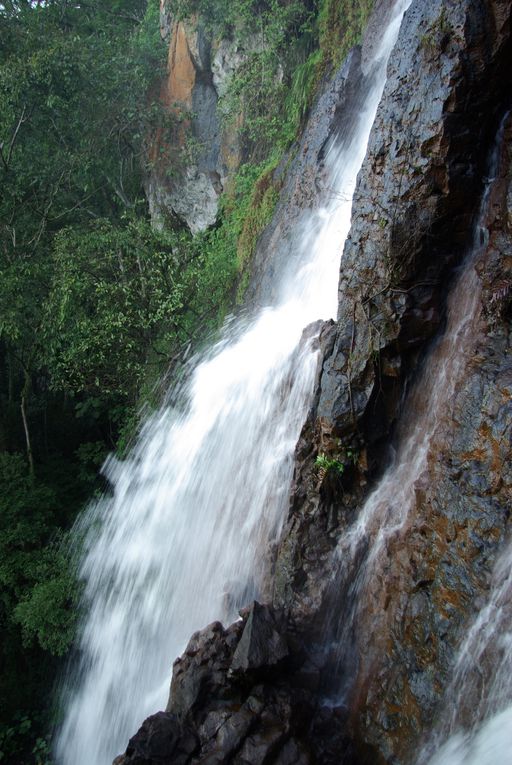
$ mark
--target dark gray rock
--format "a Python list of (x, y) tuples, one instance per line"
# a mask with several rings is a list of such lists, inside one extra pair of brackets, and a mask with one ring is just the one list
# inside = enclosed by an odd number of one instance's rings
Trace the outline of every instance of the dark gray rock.
[(289, 655), (288, 645), (284, 637), (280, 634), (271, 610), (266, 606), (254, 602), (251, 608), (241, 637), (233, 656), (231, 667), (232, 671), (246, 671), (272, 667), (278, 664)]
[(183, 656), (176, 660), (174, 664), (169, 703), (167, 709), (183, 719), (205, 703), (208, 698), (222, 695), (226, 682), (227, 672), (231, 665), (233, 652), (239, 640), (243, 627), (243, 622), (236, 623), (227, 630), (218, 622), (214, 622), (205, 629), (194, 634), (191, 639)]
[(171, 762), (177, 765), (184, 765), (190, 761), (190, 757), (197, 747), (197, 740), (193, 732), (182, 727), (175, 716), (164, 712), (160, 712), (147, 718), (135, 736), (130, 740), (125, 754), (115, 759), (116, 765), (166, 765)]
[[(439, 427), (428, 464), (415, 486), (415, 499), (404, 528), (386, 541), (356, 606), (352, 585), (365, 556), (364, 548), (346, 569), (333, 555), (340, 538), (356, 519), (369, 489), (382, 471), (408, 417), (406, 392), (416, 378), (419, 391), (429, 375), (427, 349), (434, 334), (442, 333), (447, 293), (455, 268), (472, 245), (472, 229), (482, 193), (491, 145), (509, 98), (506, 74), (512, 63), (510, 33), (511, 3), (467, 0), (457, 3), (416, 1), (407, 12), (356, 189), (352, 227), (342, 260), (338, 322), (333, 352), (325, 358), (315, 406), (298, 443), (294, 486), (288, 521), (275, 564), (274, 606), (288, 612), (290, 621), (314, 645), (323, 629), (333, 642), (343, 635), (343, 658), (335, 665), (325, 656), (335, 686), (345, 689), (359, 749), (369, 744), (377, 761), (410, 762), (422, 731), (429, 726), (441, 701), (456, 647), (489, 578), (490, 569), (507, 531), (510, 502), (510, 402), (507, 382), (510, 352), (511, 227), (510, 220), (510, 127), (505, 137), (503, 160), (489, 212), (489, 244), (476, 266), (482, 281), (482, 320), (476, 328), (471, 362), (456, 388), (449, 415)], [(350, 484), (327, 488), (315, 467), (315, 457), (320, 451), (337, 459), (349, 449), (358, 456)], [(345, 613), (351, 629), (345, 629), (339, 615)]]

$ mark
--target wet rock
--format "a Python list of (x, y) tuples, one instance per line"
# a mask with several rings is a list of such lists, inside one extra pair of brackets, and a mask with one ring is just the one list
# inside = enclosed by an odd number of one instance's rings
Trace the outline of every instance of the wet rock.
[(275, 618), (268, 607), (255, 602), (252, 606), (241, 637), (233, 656), (231, 667), (232, 671), (241, 671), (255, 670), (274, 666), (278, 664), (289, 655), (287, 642), (278, 630)]
[(217, 622), (198, 632), (191, 639), (182, 657), (175, 663), (169, 703), (166, 711), (148, 718), (130, 742), (125, 755), (120, 757), (118, 765), (167, 765), (171, 763), (186, 763), (192, 765), (218, 765), (229, 762), (239, 765), (255, 765), (273, 762), (285, 765), (290, 762), (309, 765), (316, 761), (308, 741), (308, 731), (316, 702), (315, 697), (302, 681), (299, 653), (295, 657), (299, 671), (289, 672), (290, 666), (282, 661), (290, 655), (289, 641), (296, 647), (296, 641), (283, 634), (280, 617), (269, 606), (254, 603), (243, 612), (242, 620), (225, 629)]
[(194, 733), (182, 727), (175, 716), (164, 712), (160, 712), (146, 719), (136, 735), (130, 740), (125, 754), (114, 761), (114, 765), (166, 765), (171, 762), (176, 765), (184, 765), (190, 761), (190, 757), (197, 747), (197, 741)]
[(189, 642), (184, 654), (174, 664), (169, 703), (167, 709), (183, 719), (198, 708), (210, 697), (222, 696), (226, 683), (226, 676), (232, 661), (232, 655), (242, 633), (243, 622), (236, 623), (227, 630), (218, 622), (214, 622), (205, 629), (194, 634)]
[[(428, 727), (441, 700), (458, 641), (484, 588), (507, 527), (510, 492), (509, 394), (496, 384), (509, 367), (510, 222), (510, 135), (506, 138), (502, 169), (495, 185), (488, 230), (489, 244), (477, 267), (483, 283), (483, 320), (476, 329), (474, 355), (440, 426), (426, 468), (415, 484), (415, 499), (404, 528), (386, 539), (356, 606), (351, 586), (365, 558), (364, 545), (343, 579), (335, 552), (341, 539), (357, 520), (366, 495), (394, 453), (391, 437), (399, 438), (405, 391), (430, 371), (420, 363), (431, 338), (443, 330), (447, 291), (454, 269), (472, 245), (472, 224), (480, 201), (490, 148), (507, 101), (502, 73), (511, 65), (510, 2), (483, 4), (469, 0), (454, 5), (435, 0), (431, 3), (413, 2), (405, 18), (356, 189), (352, 226), (342, 259), (337, 330), (332, 352), (325, 355), (314, 407), (297, 447), (295, 476), (289, 516), (276, 557), (273, 605), (288, 612), (294, 627), (314, 645), (320, 631), (346, 644), (323, 679), (349, 691), (353, 742), (373, 753), (374, 761), (409, 762), (422, 730)], [(318, 453), (341, 461), (348, 450), (357, 455), (350, 484), (326, 487), (314, 466)], [(340, 613), (352, 624), (345, 630)], [(316, 733), (326, 739), (334, 734), (325, 731)]]

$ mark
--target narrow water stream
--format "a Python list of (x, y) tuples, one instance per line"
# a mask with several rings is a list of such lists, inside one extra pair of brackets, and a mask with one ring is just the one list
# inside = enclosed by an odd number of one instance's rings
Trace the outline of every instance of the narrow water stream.
[(85, 582), (85, 617), (80, 644), (80, 658), (64, 681), (65, 717), (54, 744), (57, 761), (63, 765), (108, 765), (147, 715), (165, 705), (172, 663), (192, 633), (216, 618), (228, 622), (236, 617), (237, 607), (255, 597), (264, 571), (266, 550), (280, 532), (290, 488), (293, 452), (308, 408), (317, 362), (314, 337), (301, 343), (302, 329), (315, 320), (335, 316), (339, 262), (350, 223), (351, 199), (384, 83), (387, 62), (409, 0), (399, 0), (375, 57), (362, 110), (345, 130), (343, 140), (332, 146), (325, 160), (330, 172), (328, 186), (334, 191), (322, 211), (305, 213), (303, 225), (289, 248), (299, 249), (299, 265), (283, 279), (276, 304), (265, 308), (244, 331), (225, 332), (223, 340), (198, 365), (191, 378), (182, 412), (166, 406), (147, 422), (129, 458), (121, 463), (111, 459), (104, 468), (114, 492), (90, 507), (77, 530), (87, 538), (80, 572)]
[(419, 760), (420, 764), (439, 765), (505, 765), (512, 762), (512, 544), (508, 543), (496, 564), (487, 601), (479, 613), (461, 645), (439, 724), (432, 733)]
[[(488, 232), (486, 228), (493, 184), (497, 176), (506, 115), (501, 124), (489, 160), (486, 183), (474, 229), (473, 243), (448, 296), (446, 328), (425, 360), (419, 377), (405, 401), (402, 424), (397, 435), (398, 447), (392, 464), (366, 502), (357, 520), (342, 538), (337, 551), (338, 569), (334, 578), (335, 587), (345, 592), (346, 609), (337, 630), (330, 624), (327, 632), (335, 636), (336, 663), (340, 679), (335, 695), (335, 703), (343, 703), (351, 689), (350, 667), (355, 661), (353, 635), (361, 631), (359, 620), (364, 611), (371, 613), (371, 622), (375, 630), (372, 646), (378, 645), (382, 633), (383, 651), (387, 633), (378, 620), (386, 618), (378, 601), (372, 603), (373, 583), (381, 574), (380, 559), (386, 559), (388, 542), (407, 533), (410, 512), (415, 502), (416, 488), (428, 474), (428, 463), (438, 453), (438, 433), (451, 430), (453, 401), (478, 342), (482, 300), (482, 285), (475, 266), (488, 245)], [(508, 546), (496, 566), (488, 600), (463, 642), (441, 716), (442, 722), (433, 732), (418, 760), (419, 765), (487, 765), (512, 762), (512, 545)]]

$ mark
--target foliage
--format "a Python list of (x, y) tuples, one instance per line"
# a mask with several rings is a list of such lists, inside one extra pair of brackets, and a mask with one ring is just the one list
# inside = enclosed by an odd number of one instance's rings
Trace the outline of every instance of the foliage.
[(33, 579), (31, 585), (20, 598), (13, 612), (14, 620), (22, 627), (22, 637), (24, 645), (29, 645), (36, 640), (41, 648), (56, 656), (64, 656), (68, 650), (74, 637), (77, 618), (77, 610), (78, 590), (69, 553), (62, 536), (56, 538), (36, 554), (31, 572)]
[(46, 366), (51, 372), (51, 385), (59, 389), (77, 392), (96, 391), (105, 396), (116, 394), (127, 395), (137, 389), (151, 350), (157, 350), (158, 341), (171, 348), (180, 338), (182, 315), (193, 295), (193, 287), (197, 269), (189, 254), (183, 254), (181, 234), (155, 234), (146, 221), (134, 219), (121, 228), (106, 220), (96, 221), (85, 229), (81, 227), (63, 229), (56, 238), (52, 256), (52, 285), (46, 305), (42, 324)]
[(294, 140), (310, 105), (319, 81), (325, 71), (340, 64), (351, 47), (359, 42), (373, 5), (372, 0), (238, 0), (169, 0), (169, 9), (178, 18), (185, 18), (198, 13), (202, 23), (213, 38), (233, 39), (244, 56), (220, 105), (228, 122), (239, 125), (239, 117), (243, 113), (243, 122), (240, 129), (254, 157), (261, 161), (277, 148), (282, 153)]
[(334, 453), (328, 454), (321, 451), (317, 456), (315, 462), (315, 467), (322, 478), (328, 474), (335, 475), (339, 477), (344, 474), (347, 469), (351, 466), (357, 466), (359, 459), (359, 451), (355, 448), (342, 448), (340, 439), (336, 439), (336, 447)]
[[(22, 754), (33, 746), (38, 734), (40, 700), (36, 693), (44, 694), (55, 668), (53, 657), (63, 655), (68, 649), (74, 634), (76, 616), (77, 588), (64, 534), (57, 531), (69, 497), (65, 494), (59, 496), (55, 489), (41, 481), (36, 482), (29, 474), (25, 460), (19, 455), (0, 452), (0, 641), (0, 666), (2, 673), (0, 696), (0, 750), (4, 753), (2, 761), (24, 762)], [(30, 667), (30, 676), (21, 681), (19, 674), (26, 662)], [(27, 699), (27, 690), (34, 695)]]
[(9, 725), (0, 725), (0, 762), (4, 763), (11, 762), (21, 765), (29, 761), (34, 765), (52, 765), (49, 739), (38, 736), (34, 739), (33, 735), (39, 725), (39, 721), (35, 718), (31, 718), (25, 715), (17, 715)]
[(316, 457), (315, 464), (316, 468), (323, 474), (332, 473), (343, 475), (346, 466), (340, 460), (329, 457), (325, 453), (321, 453)]
[(242, 131), (254, 154), (261, 159), (277, 148), (284, 151), (296, 137), (298, 129), (309, 105), (312, 94), (311, 62), (309, 58), (313, 51), (315, 39), (315, 12), (314, 3), (272, 1), (263, 5), (249, 4), (253, 14), (251, 20), (246, 10), (246, 21), (235, 30), (235, 37), (240, 38), (246, 52), (245, 60), (237, 71), (222, 104), (227, 119), (235, 120), (240, 113), (244, 115)]
[(264, 228), (271, 220), (278, 198), (278, 188), (273, 178), (274, 171), (277, 163), (277, 159), (275, 155), (268, 163), (264, 164), (252, 188), (246, 204), (246, 210), (237, 243), (237, 259), (239, 275), (237, 297), (240, 303), (248, 281), (252, 259), (258, 239)]
[[(166, 248), (150, 239), (142, 182), (147, 134), (160, 122), (161, 110), (148, 103), (147, 94), (165, 62), (165, 49), (158, 37), (158, 0), (85, 0), (79, 4), (60, 0), (37, 2), (19, 0), (0, 4), (0, 639), (0, 760), (17, 764), (47, 762), (47, 745), (41, 733), (48, 730), (49, 692), (60, 656), (66, 654), (74, 634), (77, 594), (72, 557), (69, 552), (68, 531), (82, 505), (98, 485), (95, 473), (104, 453), (113, 446), (140, 381), (130, 365), (136, 352), (130, 344), (139, 328), (156, 336), (156, 315), (169, 305), (156, 306), (164, 287), (138, 309), (137, 296), (162, 265), (158, 256)], [(119, 335), (109, 346), (113, 358), (99, 372), (114, 381), (103, 390), (90, 384), (95, 347), (91, 334), (100, 331)], [(119, 289), (119, 269), (113, 269), (114, 248), (131, 263), (127, 298)], [(135, 247), (142, 244), (144, 275), (137, 279), (134, 273)], [(129, 343), (123, 345), (123, 322), (129, 322)], [(94, 320), (97, 309), (103, 310), (104, 327)], [(144, 264), (154, 256), (154, 267)]]
[(360, 42), (361, 35), (365, 27), (375, 0), (321, 0), (319, 11), (319, 48), (321, 52), (321, 69), (324, 70), (332, 66), (338, 66), (343, 60), (351, 47)]
[(56, 533), (55, 529), (62, 511), (59, 498), (54, 490), (40, 482), (36, 484), (29, 474), (24, 460), (20, 455), (0, 453), (0, 585), (2, 589), (2, 628), (10, 622), (22, 624), (25, 645), (36, 639), (41, 647), (54, 655), (62, 655), (67, 649), (73, 635), (73, 627), (76, 616), (71, 607), (75, 600), (75, 586), (72, 569), (62, 533)]
[(129, 2), (121, 16), (113, 8), (107, 10), (99, 0), (90, 0), (82, 9), (63, 2), (50, 2), (43, 7), (24, 10), (11, 25), (15, 31), (10, 50), (3, 52), (4, 63), (0, 68), (0, 127), (2, 180), (3, 192), (0, 210), (2, 223), (0, 240), (5, 258), (12, 263), (33, 253), (46, 235), (69, 221), (114, 214), (134, 205), (140, 190), (140, 157), (143, 151), (144, 127), (152, 117), (144, 103), (144, 96), (154, 77), (153, 61), (146, 56), (146, 46), (136, 47), (141, 38), (132, 34), (133, 22), (126, 21), (126, 12), (142, 14), (144, 3)]

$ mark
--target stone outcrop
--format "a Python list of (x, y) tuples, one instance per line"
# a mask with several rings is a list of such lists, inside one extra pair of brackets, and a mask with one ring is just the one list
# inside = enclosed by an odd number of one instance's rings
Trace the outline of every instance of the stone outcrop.
[[(194, 636), (175, 666), (168, 709), (146, 721), (118, 763), (137, 765), (160, 763), (311, 763), (355, 765), (413, 763), (423, 736), (440, 710), (456, 648), (489, 583), (492, 564), (509, 529), (512, 485), (512, 364), (510, 323), (512, 314), (512, 117), (507, 118), (476, 259), (479, 288), (472, 342), (411, 488), (411, 498), (394, 532), (379, 538), (378, 554), (368, 558), (380, 530), (370, 526), (354, 556), (343, 555), (343, 540), (360, 523), (365, 503), (411, 432), (411, 424), (443, 383), (428, 381), (429, 365), (445, 332), (448, 297), (458, 268), (474, 246), (473, 231), (487, 179), (489, 157), (498, 128), (510, 104), (508, 76), (512, 65), (511, 0), (413, 0), (403, 23), (355, 195), (352, 226), (342, 259), (337, 322), (324, 325), (320, 339), (323, 355), (313, 407), (296, 450), (296, 469), (288, 519), (268, 577), (267, 606), (253, 604), (231, 628), (215, 623)], [(292, 236), (303, 206), (316, 206), (325, 195), (323, 168), (325, 146), (357, 104), (373, 35), (390, 2), (378, 4), (363, 51), (355, 50), (342, 70), (327, 84), (295, 153), (282, 166), (283, 192), (273, 221), (259, 243), (250, 298), (256, 304), (272, 296), (272, 277), (284, 264), (279, 242)], [(340, 470), (319, 469), (316, 457), (323, 454)]]
[(304, 735), (305, 724), (312, 713), (315, 701), (311, 693), (292, 687), (285, 679), (285, 662), (289, 655), (286, 636), (280, 631), (279, 618), (268, 607), (255, 603), (243, 613), (243, 618), (225, 630), (220, 623), (213, 623), (192, 637), (183, 656), (175, 662), (168, 710), (148, 718), (129, 743), (126, 754), (118, 759), (118, 765), (152, 765), (156, 763), (220, 763), (229, 761), (238, 765), (256, 765), (271, 761), (285, 765), (306, 765), (313, 762), (310, 748)]
[[(167, 114), (165, 127), (159, 129), (151, 142), (150, 167), (146, 188), (153, 224), (158, 227), (163, 226), (167, 218), (184, 221), (193, 233), (202, 230), (215, 223), (220, 195), (242, 159), (242, 150), (236, 126), (230, 127), (222, 123), (218, 99), (226, 93), (229, 81), (246, 56), (246, 52), (233, 40), (214, 40), (199, 17), (180, 20), (174, 17), (166, 0), (161, 0), (160, 28), (162, 36), (169, 48), (167, 74), (161, 86), (160, 101)], [(172, 166), (173, 176), (168, 174)]]

